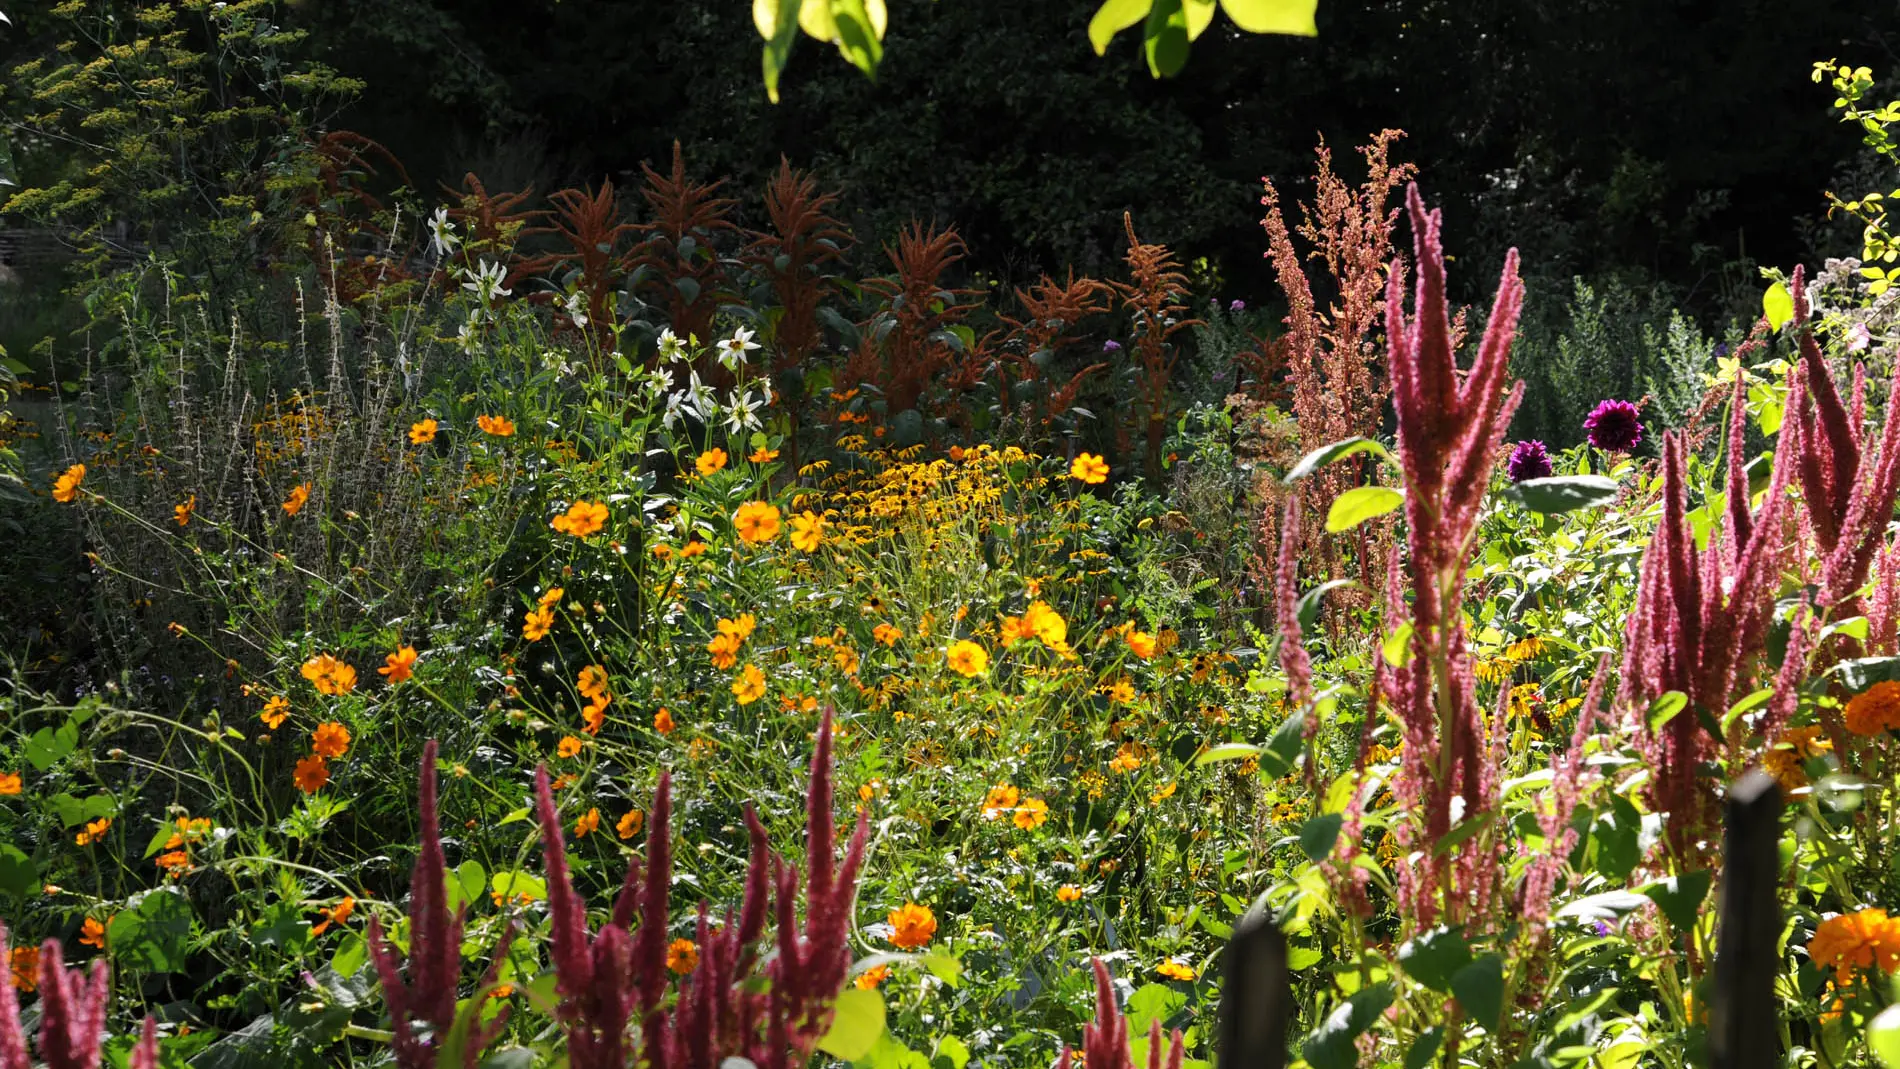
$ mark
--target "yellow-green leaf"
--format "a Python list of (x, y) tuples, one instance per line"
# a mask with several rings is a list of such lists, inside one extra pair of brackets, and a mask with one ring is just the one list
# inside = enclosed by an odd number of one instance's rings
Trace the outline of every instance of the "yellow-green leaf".
[(1404, 501), (1404, 493), (1395, 489), (1377, 486), (1365, 486), (1351, 489), (1339, 495), (1333, 502), (1327, 515), (1326, 528), (1328, 532), (1337, 533), (1352, 529), (1365, 521), (1396, 510)]
[(1212, 22), (1217, 8), (1217, 0), (1184, 0), (1184, 6), (1187, 16), (1187, 33), (1190, 41), (1197, 39), (1208, 27)]
[(1777, 330), (1792, 320), (1794, 313), (1793, 299), (1788, 289), (1781, 283), (1777, 282), (1769, 287), (1764, 293), (1762, 300), (1763, 313), (1772, 329)]
[(1220, 0), (1220, 5), (1241, 30), (1251, 33), (1270, 33), (1309, 36), (1317, 36), (1315, 18), (1317, 0)]
[(1088, 23), (1088, 32), (1091, 43), (1098, 55), (1104, 54), (1109, 43), (1116, 34), (1137, 24), (1146, 18), (1152, 5), (1152, 0), (1105, 0)]
[(818, 1042), (818, 1048), (846, 1062), (856, 1061), (864, 1057), (886, 1030), (886, 1006), (880, 993), (874, 989), (847, 988), (838, 995), (835, 1005), (835, 1014), (830, 1029)]

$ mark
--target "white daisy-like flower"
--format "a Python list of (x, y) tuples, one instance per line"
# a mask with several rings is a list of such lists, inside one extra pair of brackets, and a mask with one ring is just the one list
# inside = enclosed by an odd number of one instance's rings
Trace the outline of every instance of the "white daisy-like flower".
[(586, 303), (582, 294), (576, 292), (567, 296), (563, 303), (563, 310), (576, 327), (584, 329), (588, 325), (589, 319), (586, 313)]
[(453, 252), (460, 244), (460, 238), (456, 235), (446, 207), (438, 207), (428, 224), (431, 234), (431, 250), (438, 259), (444, 258)]
[(475, 276), (462, 284), (464, 289), (475, 293), (485, 302), (492, 302), (498, 298), (511, 295), (512, 290), (501, 286), (507, 272), (501, 264), (483, 260), (479, 265)]
[(742, 327), (736, 329), (732, 337), (721, 340), (715, 344), (719, 352), (717, 358), (721, 364), (729, 370), (736, 371), (739, 365), (745, 361), (747, 352), (762, 347), (757, 343), (752, 341), (753, 332)]
[(669, 363), (677, 362), (686, 358), (686, 345), (669, 327), (663, 329), (657, 341), (659, 355), (664, 362)]

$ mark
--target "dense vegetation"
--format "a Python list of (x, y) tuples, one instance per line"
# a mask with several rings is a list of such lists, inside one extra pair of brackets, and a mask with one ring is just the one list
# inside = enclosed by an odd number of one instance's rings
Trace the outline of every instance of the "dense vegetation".
[[(1871, 70), (1828, 62), (1746, 72), (1800, 103), (1724, 172), (1678, 165), (1728, 83), (1643, 85), (1655, 130), (1572, 106), (1520, 64), (1588, 64), (1553, 21), (1638, 50), (1675, 24), (1595, 6), (1452, 15), (1430, 5), (1324, 9), (1317, 43), (1207, 32), (1179, 84), (1086, 56), (1086, 5), (934, 5), (894, 21), (878, 85), (795, 57), (778, 112), (758, 103), (757, 35), (692, 6), (557, 4), (535, 27), (411, 4), (181, 3), (9, 10), (31, 48), (7, 69), (5, 106), (19, 183), (4, 210), (60, 237), (59, 271), (7, 285), (0, 714), (0, 1059), (8, 1068), (183, 1065), (890, 1067), (1207, 1065), (1228, 937), (1263, 919), (1286, 937), (1294, 1006), (1287, 1054), (1307, 1066), (1687, 1066), (1707, 1062), (1730, 786), (1765, 774), (1782, 803), (1774, 1033), (1786, 1065), (1900, 1065), (1900, 848), (1893, 787), (1900, 716), (1900, 295), (1884, 197), (1834, 198), (1827, 260), (1789, 239), (1765, 271), (1710, 237), (1731, 213), (1794, 213), (1740, 178), (1802, 164), (1813, 205), (1858, 137), (1860, 193), (1891, 186), (1900, 152)], [(550, 123), (526, 170), (454, 167), (432, 110), (478, 102), (490, 146), (524, 113)], [(1416, 129), (1284, 134), (1327, 70), (1328, 123), (1357, 123), (1368, 85), (1438, 91)], [(1768, 38), (1682, 39), (1679, 78), (1743, 67)], [(1850, 7), (1817, 6), (1788, 32), (1881, 42)], [(1444, 66), (1437, 74), (1365, 44), (1389, 18)], [(1496, 59), (1467, 98), (1436, 82), (1479, 54)], [(1049, 109), (1008, 130), (978, 117), (1003, 98)], [(619, 24), (645, 14), (627, 54), (598, 55)], [(1048, 52), (1046, 16), (1084, 52)], [(921, 168), (947, 210), (918, 212)], [(1684, 281), (1720, 274), (1719, 300)]]

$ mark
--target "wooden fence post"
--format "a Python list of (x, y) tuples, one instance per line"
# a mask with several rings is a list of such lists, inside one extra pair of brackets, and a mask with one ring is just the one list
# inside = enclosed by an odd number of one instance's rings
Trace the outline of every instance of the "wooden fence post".
[(1711, 1069), (1769, 1069), (1779, 1063), (1778, 1011), (1773, 987), (1780, 965), (1777, 947), (1781, 924), (1777, 897), (1781, 802), (1777, 783), (1757, 768), (1732, 785), (1727, 800), (1716, 957), (1708, 1018), (1708, 1038)]
[(1287, 1027), (1291, 1009), (1291, 998), (1286, 941), (1270, 915), (1258, 912), (1239, 923), (1224, 953), (1223, 983), (1218, 1026), (1218, 1069), (1282, 1069), (1285, 1063)]

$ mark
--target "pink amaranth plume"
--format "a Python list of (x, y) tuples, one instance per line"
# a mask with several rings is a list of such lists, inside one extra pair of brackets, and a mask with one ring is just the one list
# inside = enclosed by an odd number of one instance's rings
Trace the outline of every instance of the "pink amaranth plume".
[(1609, 667), (1609, 653), (1600, 657), (1586, 693), (1568, 749), (1552, 761), (1553, 780), (1549, 793), (1551, 808), (1539, 815), (1539, 826), (1546, 845), (1545, 851), (1533, 860), (1523, 885), (1521, 914), (1530, 925), (1539, 929), (1548, 921), (1552, 896), (1559, 876), (1578, 839), (1578, 832), (1570, 823), (1579, 800), (1585, 763), (1584, 747), (1592, 732), (1600, 709)]
[(1860, 418), (1864, 411), (1864, 371), (1857, 367), (1852, 407), (1844, 406), (1811, 328), (1804, 268), (1796, 267), (1791, 283), (1795, 311), (1791, 326), (1801, 346), (1800, 373), (1805, 388), (1801, 403), (1787, 406), (1802, 444), (1800, 478), (1804, 507), (1823, 557), (1820, 607), (1829, 608), (1857, 595), (1866, 582), (1900, 490), (1900, 421), (1891, 415), (1900, 411), (1900, 375), (1893, 376), (1885, 410), (1888, 414), (1875, 452), (1869, 456)]
[[(1667, 843), (1681, 864), (1700, 866), (1718, 814), (1713, 782), (1699, 772), (1721, 743), (1706, 726), (1729, 708), (1739, 688), (1753, 689), (1752, 667), (1765, 645), (1784, 554), (1784, 501), (1806, 439), (1797, 420), (1785, 425), (1762, 508), (1752, 514), (1732, 502), (1726, 530), (1700, 552), (1689, 525), (1684, 442), (1677, 431), (1664, 435), (1664, 514), (1642, 560), (1635, 606), (1627, 623), (1617, 708), (1636, 729), (1652, 773), (1648, 790), (1652, 806), (1667, 815)], [(1651, 701), (1673, 690), (1687, 696), (1687, 706), (1658, 730), (1651, 730), (1643, 713)], [(1731, 425), (1728, 487), (1747, 485), (1738, 470), (1744, 462)], [(1790, 407), (1803, 405), (1798, 377), (1792, 377)]]
[(78, 969), (65, 969), (60, 942), (49, 939), (42, 945), (39, 962), (42, 1022), (39, 1037), (39, 1053), (47, 1069), (98, 1069), (109, 998), (109, 968), (103, 959), (95, 960), (89, 974)]
[[(850, 968), (848, 930), (869, 824), (862, 813), (840, 864), (833, 866), (832, 713), (827, 708), (818, 733), (808, 790), (806, 916), (800, 928), (798, 872), (770, 850), (763, 825), (748, 807), (745, 817), (752, 850), (739, 917), (714, 925), (709, 905), (700, 904), (696, 932), (698, 964), (669, 1010), (666, 1001), (670, 877), (670, 776), (662, 774), (649, 825), (644, 880), (637, 862), (630, 865), (616, 908), (605, 926), (589, 936), (585, 903), (571, 884), (561, 829), (544, 768), (537, 771), (536, 802), (544, 838), (560, 1021), (568, 1039), (568, 1059), (575, 1069), (626, 1069), (633, 1044), (628, 1028), (638, 1011), (642, 1061), (651, 1069), (715, 1069), (730, 1057), (747, 1058), (760, 1069), (797, 1069), (805, 1065), (830, 1024), (833, 1004)], [(774, 889), (777, 894), (776, 954), (768, 960), (760, 952)]]
[[(1468, 923), (1497, 913), (1484, 898), (1495, 883), (1489, 836), (1473, 836), (1449, 857), (1435, 847), (1451, 829), (1454, 798), (1462, 799), (1464, 819), (1473, 819), (1492, 808), (1495, 776), (1483, 747), (1484, 730), (1459, 612), (1468, 553), (1481, 506), (1509, 422), (1522, 396), (1522, 383), (1505, 390), (1509, 350), (1524, 296), (1514, 249), (1507, 255), (1487, 328), (1470, 369), (1460, 375), (1447, 307), (1439, 211), (1427, 211), (1415, 185), (1407, 190), (1418, 275), (1412, 318), (1406, 316), (1402, 271), (1396, 262), (1388, 273), (1387, 313), (1388, 357), (1400, 460), (1405, 473), (1407, 546), (1412, 638), (1409, 661), (1391, 671), (1385, 688), (1404, 727), (1403, 763), (1393, 785), (1400, 807), (1420, 815), (1401, 830), (1401, 844), (1426, 858), (1400, 877), (1400, 911), (1420, 929), (1435, 923), (1443, 903), (1453, 923)], [(1388, 598), (1388, 611), (1400, 612), (1404, 600)]]
[[(432, 1069), (437, 1065), (438, 1043), (451, 1034), (455, 1022), (460, 972), (463, 921), (461, 911), (449, 909), (446, 888), (446, 860), (440, 840), (436, 777), (437, 743), (431, 739), (425, 744), (419, 780), (420, 849), (412, 878), (410, 914), (410, 952), (404, 969), (394, 949), (386, 942), (379, 918), (371, 917), (366, 938), (392, 1021), (394, 1056), (401, 1069)], [(462, 1054), (465, 1068), (473, 1066), (488, 1043), (501, 1031), (509, 1012), (505, 1006), (490, 1022), (470, 1028)], [(493, 983), (499, 963), (499, 958), (491, 964), (483, 986)], [(510, 932), (504, 931), (498, 945), (507, 946)]]
[[(1100, 959), (1093, 959), (1097, 996), (1095, 1022), (1083, 1026), (1082, 1064), (1083, 1069), (1135, 1069), (1127, 1023), (1116, 1003), (1111, 976)], [(1164, 1069), (1164, 1055), (1160, 1020), (1155, 1018), (1149, 1025), (1147, 1069)], [(1185, 1052), (1183, 1033), (1177, 1029), (1170, 1034), (1165, 1053), (1165, 1069), (1182, 1069)], [(1074, 1063), (1073, 1050), (1065, 1046), (1055, 1069), (1072, 1069)]]
[(130, 1053), (128, 1061), (129, 1069), (159, 1069), (160, 1061), (156, 1021), (149, 1013), (144, 1019), (140, 1038)]
[[(1283, 515), (1276, 572), (1277, 622), (1280, 630), (1279, 659), (1287, 680), (1287, 706), (1304, 717), (1304, 736), (1309, 747), (1317, 732), (1317, 719), (1312, 712), (1313, 691), (1311, 661), (1303, 645), (1303, 634), (1298, 612), (1299, 594), (1297, 583), (1300, 546), (1300, 527), (1302, 504), (1298, 498), (1290, 496), (1286, 502)], [(1310, 782), (1316, 773), (1309, 762), (1306, 773)]]

